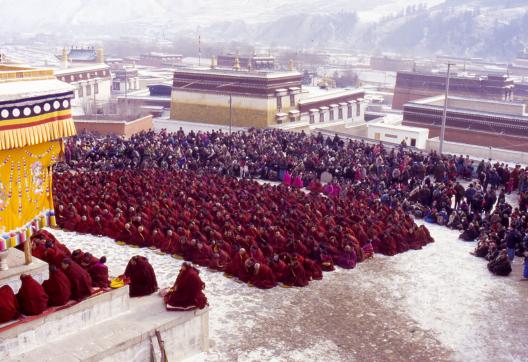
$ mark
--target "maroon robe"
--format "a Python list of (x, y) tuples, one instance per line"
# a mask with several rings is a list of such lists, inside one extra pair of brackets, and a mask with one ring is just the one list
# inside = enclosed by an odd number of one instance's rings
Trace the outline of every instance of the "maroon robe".
[(264, 264), (260, 264), (259, 268), (255, 275), (250, 280), (252, 284), (258, 288), (265, 289), (269, 289), (275, 287), (277, 284), (274, 274), (272, 270), (268, 265)]
[(243, 274), (245, 267), (245, 261), (246, 261), (248, 257), (247, 253), (243, 253), (237, 252), (231, 260), (230, 264), (228, 265), (226, 269), (226, 273), (233, 276), (239, 277), (240, 274)]
[(346, 269), (351, 269), (355, 268), (357, 261), (357, 256), (355, 250), (352, 248), (350, 246), (348, 250), (344, 250), (340, 256), (339, 257), (336, 264), (340, 267)]
[(20, 313), (18, 312), (19, 308), (16, 296), (10, 286), (5, 285), (0, 288), (0, 323), (5, 323), (14, 319)]
[(71, 284), (68, 278), (60, 269), (50, 266), (49, 275), (49, 280), (44, 281), (42, 285), (45, 291), (48, 296), (48, 305), (53, 306), (61, 306), (65, 304), (70, 300), (71, 294)]
[(284, 278), (287, 274), (288, 270), (288, 267), (286, 263), (282, 260), (278, 260), (276, 261), (272, 261), (271, 264), (272, 271), (273, 271), (277, 281), (282, 282), (284, 282)]
[(165, 302), (174, 310), (181, 310), (183, 311), (197, 309), (203, 309), (207, 304), (207, 299), (203, 292), (205, 285), (199, 276), (199, 272), (193, 267), (189, 265), (181, 269), (172, 290), (164, 297)]
[(149, 295), (158, 290), (158, 286), (155, 274), (153, 269), (147, 258), (140, 256), (133, 256), (127, 265), (124, 275), (130, 279), (129, 293), (131, 297), (135, 297)]
[(105, 288), (109, 288), (109, 279), (108, 268), (105, 264), (106, 260), (106, 257), (102, 257), (99, 261), (93, 264), (87, 269), (90, 276), (92, 280), (92, 284), (94, 287)]
[(321, 266), (311, 259), (309, 258), (305, 258), (303, 262), (303, 266), (308, 276), (315, 280), (320, 280), (323, 278)]
[(309, 277), (307, 277), (303, 266), (297, 261), (293, 261), (290, 265), (286, 274), (284, 284), (302, 287), (309, 285)]
[(74, 261), (70, 261), (70, 264), (65, 268), (64, 272), (70, 281), (72, 288), (72, 298), (76, 300), (80, 300), (84, 299), (92, 294), (92, 281), (89, 273), (78, 264)]
[(42, 313), (48, 307), (48, 297), (42, 286), (30, 275), (23, 275), (20, 276), (22, 284), (17, 294), (17, 300), (22, 314), (29, 315), (37, 315)]

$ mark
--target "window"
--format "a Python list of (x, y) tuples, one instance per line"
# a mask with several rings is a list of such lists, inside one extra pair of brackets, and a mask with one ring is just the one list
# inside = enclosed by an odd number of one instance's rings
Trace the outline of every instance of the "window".
[(411, 140), (410, 144), (412, 147), (416, 147), (416, 140), (415, 138), (411, 138)]
[(312, 124), (315, 122), (315, 117), (313, 113), (311, 113), (310, 116), (309, 123)]
[(281, 111), (282, 107), (282, 99), (279, 95), (277, 98), (277, 107), (278, 111)]
[(94, 94), (98, 94), (99, 92), (98, 87), (98, 83), (95, 83), (94, 86)]
[(330, 110), (330, 121), (333, 121), (334, 119), (334, 110), (332, 110), (334, 109)]
[(361, 107), (359, 102), (357, 102), (356, 105), (356, 116), (359, 116), (357, 117), (361, 116)]
[(348, 117), (346, 118), (350, 118), (348, 119), (352, 118), (352, 105), (349, 104), (347, 108), (348, 113)]
[(290, 94), (290, 106), (293, 107), (295, 106), (295, 96), (294, 94)]
[(86, 94), (87, 96), (91, 96), (91, 86), (88, 84), (86, 87)]
[(324, 122), (324, 113), (320, 113), (319, 120), (320, 122)]
[(83, 86), (81, 85), (79, 89), (79, 98), (82, 98), (84, 96), (83, 91)]
[(112, 85), (112, 89), (115, 90), (119, 91), (120, 89), (120, 83), (118, 82), (113, 82)]
[(338, 119), (341, 119), (339, 120), (343, 119), (343, 112), (342, 108), (339, 108), (338, 115)]
[(385, 134), (385, 137), (389, 138), (393, 138), (394, 139), (398, 138), (397, 135), (389, 134)]

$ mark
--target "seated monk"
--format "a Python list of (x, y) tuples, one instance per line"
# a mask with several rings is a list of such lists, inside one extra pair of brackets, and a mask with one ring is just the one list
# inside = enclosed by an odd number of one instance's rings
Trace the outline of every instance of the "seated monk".
[(45, 241), (42, 239), (36, 238), (32, 238), (31, 241), (31, 248), (32, 256), (39, 259), (44, 260), (46, 259), (45, 253), (46, 251)]
[(362, 246), (362, 247), (364, 255), (364, 259), (368, 259), (373, 257), (374, 256), (374, 252), (373, 247), (371, 242), (369, 242)]
[(278, 257), (280, 256), (276, 254), (275, 254), (273, 258), (270, 262), (270, 266), (275, 276), (276, 280), (280, 282), (284, 282), (284, 278), (287, 273), (288, 267), (286, 263)]
[(320, 280), (323, 278), (321, 266), (318, 264), (313, 260), (309, 258), (304, 258), (303, 262), (303, 266), (307, 275), (312, 279), (315, 280)]
[(0, 288), (0, 323), (5, 323), (12, 320), (16, 318), (19, 313), (19, 308), (16, 296), (10, 286), (5, 285)]
[(240, 248), (238, 253), (235, 253), (229, 264), (226, 268), (225, 272), (227, 273), (225, 274), (231, 275), (237, 277), (243, 272), (242, 268), (243, 269), (245, 265), (245, 261), (248, 259), (248, 255), (245, 249), (244, 248)]
[(84, 299), (92, 294), (92, 281), (90, 276), (88, 272), (82, 268), (79, 264), (68, 258), (67, 258), (62, 261), (61, 266), (65, 274), (68, 278), (71, 284), (72, 288), (72, 298), (79, 301)]
[(84, 257), (84, 252), (81, 251), (83, 250), (77, 249), (72, 252), (71, 257), (72, 260), (80, 265), (81, 265), (82, 262)]
[(176, 310), (185, 311), (197, 309), (203, 309), (207, 304), (207, 299), (203, 292), (205, 285), (199, 276), (199, 271), (190, 264), (185, 262), (182, 265), (177, 278), (172, 288), (170, 288), (164, 297), (164, 301), (171, 310)]
[(154, 270), (146, 257), (137, 255), (137, 256), (132, 257), (127, 266), (125, 272), (125, 276), (130, 279), (129, 293), (131, 297), (136, 297), (149, 295), (158, 290), (158, 286)]
[(90, 253), (88, 252), (86, 253), (84, 253), (81, 260), (78, 264), (86, 270), (88, 270), (94, 265), (99, 262), (99, 259), (98, 259)]
[(335, 270), (333, 261), (332, 257), (325, 252), (321, 252), (320, 258), (322, 270), (325, 271), (331, 271)]
[(269, 266), (265, 264), (261, 264), (257, 262), (254, 265), (254, 274), (251, 278), (250, 282), (258, 288), (265, 289), (269, 289), (275, 287), (277, 283), (273, 272)]
[(310, 182), (308, 189), (308, 191), (309, 189), (311, 194), (318, 194), (322, 192), (323, 191), (323, 187), (321, 183), (316, 179), (315, 179)]
[(21, 286), (16, 296), (20, 309), (21, 313), (28, 316), (41, 314), (48, 306), (48, 297), (42, 286), (30, 275), (22, 274), (20, 278), (22, 282)]
[(228, 253), (223, 250), (216, 248), (217, 251), (212, 254), (211, 260), (208, 266), (209, 268), (221, 271), (225, 271), (226, 268), (230, 261), (230, 259)]
[(357, 261), (357, 259), (356, 254), (354, 250), (350, 245), (346, 245), (342, 253), (339, 257), (336, 263), (339, 266), (345, 269), (351, 269), (355, 268)]
[(105, 264), (107, 259), (106, 260), (106, 256), (102, 256), (97, 262), (92, 264), (87, 270), (90, 275), (92, 282), (93, 287), (105, 288), (109, 288), (109, 281), (108, 268)]
[(309, 278), (306, 274), (303, 265), (296, 259), (298, 258), (293, 258), (289, 265), (286, 275), (284, 279), (284, 284), (292, 286), (306, 287), (309, 283)]
[(56, 239), (54, 235), (49, 232), (45, 230), (41, 229), (31, 236), (39, 235), (44, 238), (47, 242), (51, 242), (52, 247), (59, 250), (67, 256), (71, 256), (71, 253), (69, 249), (63, 244)]
[(49, 280), (44, 281), (42, 285), (45, 291), (48, 296), (48, 306), (61, 306), (65, 304), (70, 300), (71, 294), (71, 284), (67, 276), (58, 268), (54, 265), (49, 265)]
[(190, 259), (195, 263), (201, 266), (207, 266), (211, 261), (212, 256), (213, 252), (211, 247), (205, 243), (199, 242), (197, 242), (194, 247), (191, 253), (191, 257)]

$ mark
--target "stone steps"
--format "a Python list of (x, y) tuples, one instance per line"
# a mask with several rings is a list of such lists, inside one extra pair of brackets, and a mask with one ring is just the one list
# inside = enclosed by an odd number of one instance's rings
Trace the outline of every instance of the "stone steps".
[(130, 302), (128, 286), (104, 293), (87, 299), (70, 307), (37, 317), (24, 323), (18, 323), (0, 334), (0, 360), (5, 360), (48, 344), (53, 341), (62, 339), (70, 335), (76, 335), (83, 330), (97, 325), (107, 320), (114, 319), (128, 312)]
[(128, 361), (150, 361), (154, 356), (159, 361), (159, 347), (155, 335), (156, 330), (160, 331), (165, 347), (169, 361), (178, 361), (200, 352), (208, 350), (209, 337), (208, 332), (208, 309), (186, 312), (167, 312), (160, 297), (157, 294), (141, 298), (134, 298), (130, 300), (130, 311), (80, 331), (13, 357), (8, 361)]

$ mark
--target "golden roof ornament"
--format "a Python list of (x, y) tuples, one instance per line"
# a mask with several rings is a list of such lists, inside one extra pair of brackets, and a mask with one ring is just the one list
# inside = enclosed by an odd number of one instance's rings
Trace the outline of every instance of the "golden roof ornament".
[(290, 59), (288, 65), (288, 67), (289, 71), (293, 71), (294, 69), (294, 63), (293, 59)]
[(240, 61), (238, 55), (235, 59), (234, 67), (233, 68), (238, 71), (239, 69), (240, 71)]

